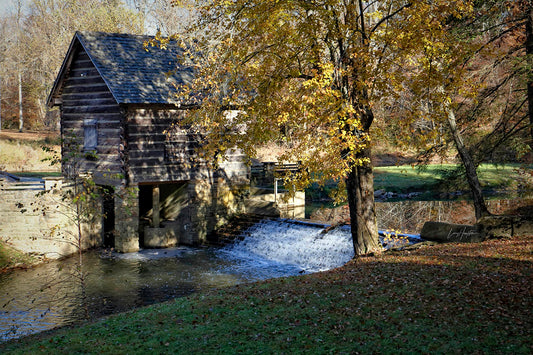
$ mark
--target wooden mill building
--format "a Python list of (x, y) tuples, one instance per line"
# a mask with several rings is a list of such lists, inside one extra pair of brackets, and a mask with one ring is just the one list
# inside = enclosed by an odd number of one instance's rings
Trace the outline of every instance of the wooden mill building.
[(195, 153), (195, 136), (180, 123), (193, 107), (175, 106), (175, 84), (186, 84), (193, 76), (191, 68), (177, 64), (183, 50), (174, 42), (168, 43), (167, 50), (144, 45), (151, 37), (93, 32), (76, 32), (48, 99), (48, 106), (59, 106), (60, 111), (63, 161), (62, 172), (65, 177), (85, 173), (91, 174), (96, 183), (115, 192), (103, 200), (104, 218), (104, 230), (103, 243), (123, 252), (135, 251), (142, 247), (164, 247), (176, 244), (202, 244), (211, 232), (231, 215), (242, 211), (242, 201), (249, 185), (249, 173), (242, 155), (236, 151), (216, 172), (200, 162)]

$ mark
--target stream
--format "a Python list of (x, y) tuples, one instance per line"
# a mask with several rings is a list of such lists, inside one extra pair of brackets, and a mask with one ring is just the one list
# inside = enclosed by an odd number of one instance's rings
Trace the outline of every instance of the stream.
[[(249, 228), (233, 243), (221, 248), (196, 248), (184, 247), (144, 250), (134, 253), (122, 254), (99, 250), (84, 253), (82, 267), (84, 278), (84, 288), (79, 280), (78, 257), (51, 262), (26, 270), (14, 270), (0, 275), (0, 342), (74, 323), (88, 318), (92, 319), (188, 295), (197, 292), (267, 279), (322, 271), (342, 266), (354, 256), (349, 227), (338, 227), (327, 232), (322, 224), (304, 223), (288, 220), (265, 220)], [(429, 220), (447, 221), (454, 223), (472, 223), (473, 209), (467, 201), (442, 202), (438, 201), (401, 202), (377, 204), (378, 219), (382, 229), (393, 229), (397, 226), (405, 226), (404, 233), (419, 231), (423, 222)], [(530, 213), (533, 202), (531, 198), (490, 201), (489, 208), (494, 213), (517, 210)], [(339, 214), (331, 218), (332, 223), (337, 218), (341, 221), (347, 218), (345, 208), (331, 211)], [(385, 247), (391, 247), (396, 241), (381, 237)], [(416, 242), (417, 236), (406, 234), (410, 242)]]
[(83, 288), (79, 278), (77, 257), (51, 262), (26, 270), (15, 270), (0, 275), (0, 342), (6, 340), (74, 323), (87, 318), (95, 318), (136, 308), (211, 289), (272, 278), (288, 276), (325, 270), (340, 266), (350, 260), (353, 254), (349, 228), (343, 227), (324, 233), (323, 225), (303, 224), (285, 220), (262, 221), (244, 232), (243, 238), (223, 248), (200, 248), (180, 247), (165, 249), (152, 249), (124, 254), (102, 251), (90, 251), (83, 254), (82, 272), (85, 276)]

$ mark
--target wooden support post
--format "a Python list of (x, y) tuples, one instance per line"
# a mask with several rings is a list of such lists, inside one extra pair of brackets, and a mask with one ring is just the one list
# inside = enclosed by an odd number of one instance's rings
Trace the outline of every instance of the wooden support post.
[(152, 191), (153, 193), (153, 200), (152, 217), (153, 227), (155, 228), (159, 228), (160, 222), (160, 192), (159, 185), (153, 185)]
[(292, 200), (293, 207), (295, 205), (296, 191), (296, 187), (293, 183), (293, 191), (294, 193), (292, 198), (293, 202)]

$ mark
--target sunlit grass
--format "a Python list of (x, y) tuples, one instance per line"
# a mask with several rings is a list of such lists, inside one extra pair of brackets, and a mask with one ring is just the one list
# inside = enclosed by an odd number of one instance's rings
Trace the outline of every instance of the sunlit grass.
[(59, 171), (60, 167), (58, 166), (51, 166), (49, 162), (43, 160), (50, 157), (50, 153), (43, 151), (42, 147), (46, 144), (44, 141), (40, 142), (30, 141), (17, 141), (2, 139), (0, 142), (0, 170), (16, 173), (26, 171)]
[[(454, 183), (458, 189), (468, 189), (465, 177), (452, 175), (458, 165), (450, 164), (438, 164), (427, 166), (420, 168), (407, 165), (398, 166), (380, 167), (375, 168), (374, 173), (374, 181), (376, 190), (381, 189), (394, 192), (419, 191), (429, 190), (444, 191), (449, 189), (451, 181), (454, 177), (458, 179)], [(491, 164), (482, 164), (478, 169), (480, 182), (483, 187), (495, 189), (516, 188), (518, 183), (525, 179), (519, 172), (519, 168), (525, 168), (517, 164), (503, 164), (499, 165)], [(522, 184), (528, 184), (525, 180)]]

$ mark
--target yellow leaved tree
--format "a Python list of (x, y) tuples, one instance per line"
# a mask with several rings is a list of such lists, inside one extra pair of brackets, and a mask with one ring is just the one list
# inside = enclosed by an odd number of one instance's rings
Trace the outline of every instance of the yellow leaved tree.
[[(467, 0), (389, 0), (377, 1), (343, 0), (214, 0), (196, 2), (197, 18), (187, 32), (178, 36), (189, 49), (190, 62), (182, 65), (194, 65), (196, 73), (193, 83), (178, 88), (177, 94), (183, 105), (198, 105), (188, 121), (203, 137), (202, 147), (206, 157), (221, 159), (227, 150), (239, 147), (253, 158), (257, 147), (268, 142), (285, 140), (290, 148), (280, 157), (280, 161), (300, 162), (301, 170), (293, 178), (297, 188), (304, 187), (315, 181), (335, 180), (345, 189), (350, 210), (351, 226), (355, 256), (381, 251), (375, 214), (370, 132), (376, 106), (397, 98), (411, 77), (404, 69), (407, 63), (415, 63), (427, 48), (418, 37), (444, 30), (447, 19), (470, 11)], [(182, 5), (183, 1), (174, 1), (175, 5)], [(231, 109), (235, 114), (223, 114)]]

